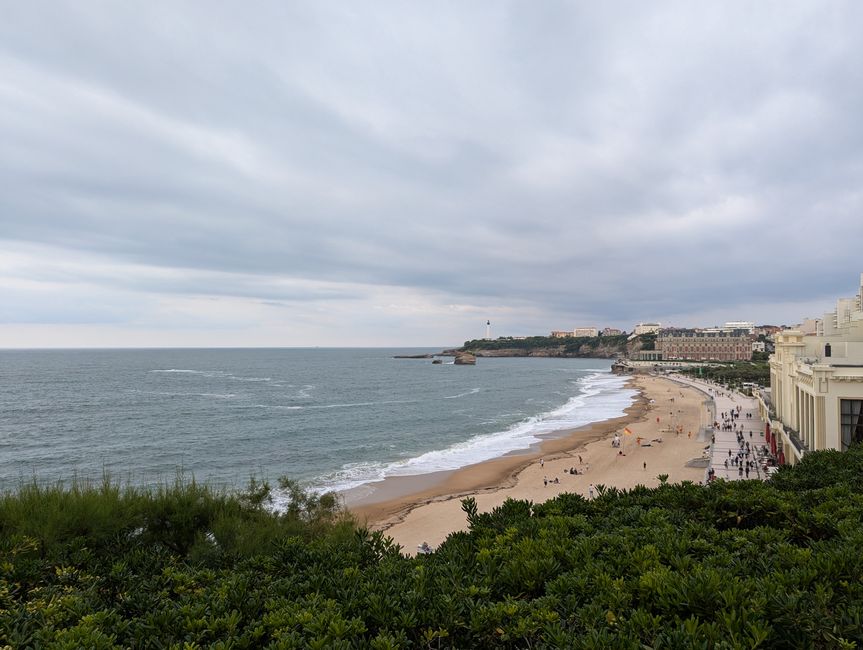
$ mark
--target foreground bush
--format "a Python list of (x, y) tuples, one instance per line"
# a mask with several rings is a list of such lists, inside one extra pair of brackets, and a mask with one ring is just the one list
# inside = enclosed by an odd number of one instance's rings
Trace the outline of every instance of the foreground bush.
[(30, 647), (419, 648), (547, 647), (552, 648), (863, 648), (863, 449), (844, 454), (816, 452), (795, 468), (783, 468), (771, 483), (748, 482), (666, 485), (623, 492), (600, 487), (601, 497), (589, 502), (576, 495), (564, 495), (540, 505), (511, 501), (490, 513), (479, 513), (471, 499), (464, 502), (471, 532), (453, 534), (433, 555), (407, 559), (384, 536), (350, 528), (350, 522), (314, 498), (304, 503), (293, 485), (296, 507), (279, 516), (265, 509), (266, 489), (231, 498), (192, 484), (150, 493), (106, 487), (66, 491), (29, 488), (0, 501), (0, 645)]

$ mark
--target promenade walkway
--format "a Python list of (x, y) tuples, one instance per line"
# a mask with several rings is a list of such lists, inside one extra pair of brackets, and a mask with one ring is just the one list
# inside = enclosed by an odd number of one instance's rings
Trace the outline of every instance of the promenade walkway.
[[(713, 469), (715, 477), (730, 480), (765, 480), (767, 476), (762, 468), (758, 451), (765, 443), (764, 433), (766, 424), (760, 418), (755, 399), (742, 394), (705, 381), (682, 376), (673, 376), (674, 381), (696, 388), (712, 398), (713, 402), (710, 413), (705, 413), (711, 426), (714, 422), (718, 422), (720, 426), (707, 429), (706, 440), (712, 443), (710, 449), (710, 458), (707, 470)], [(750, 468), (748, 475), (745, 470), (746, 458), (744, 454), (740, 465), (731, 463), (741, 449), (737, 433), (742, 430), (743, 451), (746, 451), (745, 443), (749, 443), (750, 452), (748, 460), (755, 461)], [(738, 430), (724, 430), (721, 414), (736, 411), (739, 406), (739, 416), (732, 421)]]

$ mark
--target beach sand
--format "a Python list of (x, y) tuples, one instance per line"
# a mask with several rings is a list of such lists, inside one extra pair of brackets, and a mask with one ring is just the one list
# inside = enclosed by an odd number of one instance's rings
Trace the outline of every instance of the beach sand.
[[(372, 494), (351, 501), (349, 494), (347, 505), (356, 518), (374, 530), (383, 530), (403, 547), (403, 552), (413, 554), (420, 543), (427, 542), (435, 548), (452, 532), (466, 529), (466, 520), (461, 508), (461, 499), (473, 495), (481, 511), (488, 511), (510, 498), (541, 503), (563, 492), (575, 492), (587, 497), (590, 484), (629, 488), (639, 485), (655, 486), (660, 483), (658, 476), (667, 473), (669, 482), (702, 481), (705, 473), (702, 454), (709, 440), (699, 439), (698, 431), (707, 421), (704, 394), (664, 378), (643, 375), (633, 377), (630, 385), (639, 390), (640, 396), (624, 416), (555, 435), (527, 453), (513, 454), (453, 471), (415, 477), (396, 477), (374, 484)], [(625, 456), (610, 444), (615, 433), (620, 435)], [(632, 435), (623, 435), (624, 426), (632, 430)], [(579, 471), (577, 475), (568, 474), (570, 467)]]

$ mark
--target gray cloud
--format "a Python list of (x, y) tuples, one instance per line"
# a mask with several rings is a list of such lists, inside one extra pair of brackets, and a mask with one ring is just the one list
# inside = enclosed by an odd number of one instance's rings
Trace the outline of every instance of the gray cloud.
[[(716, 313), (762, 320), (794, 319), (793, 308), (852, 292), (859, 272), (863, 168), (863, 46), (856, 34), (863, 12), (857, 2), (700, 4), (442, 3), (422, 7), (390, 3), (362, 7), (332, 3), (195, 4), (21, 3), (8, 7), (0, 31), (0, 234), (4, 251), (27, 251), (28, 263), (4, 271), (9, 281), (0, 293), (33, 323), (87, 322), (132, 323), (141, 316), (133, 296), (240, 299), (291, 310), (291, 317), (325, 327), (320, 304), (339, 305), (365, 327), (364, 342), (396, 320), (406, 342), (416, 342), (432, 316), (448, 337), (482, 315), (446, 311), (446, 304), (469, 305), (502, 318), (513, 331), (586, 322), (625, 326), (646, 318), (694, 318)], [(49, 282), (34, 269), (44, 253), (78, 260), (74, 269), (59, 264), (45, 291), (22, 289), (22, 281)], [(75, 310), (53, 308), (49, 295), (65, 282), (82, 294)], [(380, 309), (379, 301), (395, 294), (418, 301)], [(4, 323), (23, 322), (5, 310)]]

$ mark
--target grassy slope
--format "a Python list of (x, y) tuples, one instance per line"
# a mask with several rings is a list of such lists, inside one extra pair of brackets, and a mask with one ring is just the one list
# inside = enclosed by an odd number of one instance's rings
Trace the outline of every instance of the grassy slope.
[(811, 454), (796, 468), (783, 468), (769, 484), (754, 482), (672, 485), (621, 492), (603, 489), (594, 502), (569, 494), (540, 505), (511, 501), (490, 513), (480, 513), (466, 500), (471, 532), (454, 534), (430, 557), (406, 558), (383, 536), (356, 529), (330, 508), (309, 504), (281, 517), (261, 507), (267, 492), (259, 488), (240, 498), (216, 494), (200, 486), (178, 485), (152, 494), (104, 485), (68, 491), (30, 487), (0, 500), (0, 645), (55, 647), (269, 647), (571, 647), (582, 648), (707, 647), (861, 647), (863, 636), (863, 449)]

